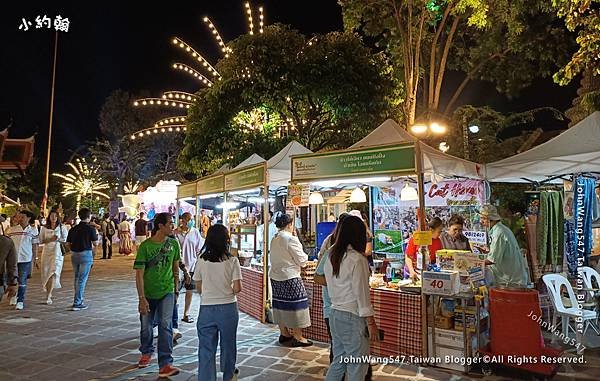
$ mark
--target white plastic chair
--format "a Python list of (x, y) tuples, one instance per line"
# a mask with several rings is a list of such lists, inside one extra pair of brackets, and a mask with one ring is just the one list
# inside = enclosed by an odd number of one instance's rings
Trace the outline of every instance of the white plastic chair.
[[(590, 323), (597, 319), (598, 313), (594, 311), (578, 309), (578, 301), (571, 285), (564, 276), (557, 274), (545, 274), (542, 278), (548, 290), (548, 293), (554, 306), (554, 311), (552, 325), (556, 327), (556, 319), (560, 315), (562, 325), (563, 335), (568, 338), (569, 328), (576, 334), (578, 334), (569, 324), (571, 318), (573, 319), (582, 318), (584, 323), (584, 329), (583, 334), (584, 336), (590, 324), (594, 330), (599, 333), (595, 325)], [(567, 290), (570, 307), (566, 307), (563, 302), (561, 290), (563, 286)]]
[[(596, 295), (600, 290), (600, 275), (594, 268), (588, 267), (582, 267), (578, 270), (582, 273), (583, 282), (586, 289), (588, 289), (587, 293), (588, 295), (587, 301), (584, 305), (584, 308), (589, 308), (596, 311), (598, 313), (598, 308), (596, 302)], [(596, 324), (598, 324), (598, 319), (596, 319)]]

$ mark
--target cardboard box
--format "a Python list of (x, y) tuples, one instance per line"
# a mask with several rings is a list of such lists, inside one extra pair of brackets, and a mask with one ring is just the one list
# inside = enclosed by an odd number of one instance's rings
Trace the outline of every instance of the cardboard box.
[(478, 255), (471, 252), (454, 252), (454, 270), (458, 270), (461, 276), (468, 276), (469, 274), (468, 269), (475, 267), (481, 268), (485, 272), (485, 264), (484, 266), (486, 255)]
[[(475, 307), (468, 307), (465, 311), (465, 315), (467, 322), (467, 332), (476, 332), (476, 311)], [(464, 308), (461, 306), (456, 306), (454, 312), (454, 330), (461, 331), (463, 330), (463, 313)], [(488, 314), (486, 310), (482, 308), (480, 312), (479, 322), (480, 332), (486, 331), (488, 326)]]
[(448, 296), (457, 294), (460, 290), (460, 278), (457, 271), (442, 270), (441, 272), (427, 271), (422, 272), (422, 292), (427, 294), (438, 295), (444, 295)]

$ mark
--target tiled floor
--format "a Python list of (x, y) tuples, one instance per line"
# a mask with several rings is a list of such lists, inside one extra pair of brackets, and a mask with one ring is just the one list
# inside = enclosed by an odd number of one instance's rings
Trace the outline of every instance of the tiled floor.
[[(87, 289), (86, 298), (90, 306), (88, 310), (77, 312), (68, 311), (72, 301), (72, 272), (68, 256), (62, 280), (63, 288), (56, 291), (53, 306), (46, 306), (37, 270), (30, 279), (25, 311), (16, 311), (8, 307), (6, 299), (0, 305), (0, 380), (74, 380), (104, 379), (109, 380), (157, 380), (157, 365), (140, 370), (135, 367), (139, 354), (137, 298), (132, 267), (133, 258), (116, 255), (111, 261), (99, 260), (95, 262)], [(322, 380), (328, 365), (328, 346), (322, 343), (306, 349), (290, 349), (279, 346), (276, 342), (279, 333), (274, 326), (262, 324), (242, 313), (238, 333), (238, 364), (241, 380), (295, 381)], [(476, 379), (503, 380), (529, 379), (521, 375), (503, 371), (500, 376), (464, 376), (453, 374), (434, 368), (421, 368), (408, 364), (398, 365), (378, 365), (374, 367), (374, 380), (451, 380), (455, 381)], [(171, 380), (195, 380), (197, 341), (195, 325), (181, 322), (180, 327), (184, 335), (174, 350), (175, 364), (183, 371)], [(599, 363), (596, 358), (583, 369), (563, 368), (555, 380), (600, 380)], [(192, 311), (198, 311), (198, 297), (194, 296)]]

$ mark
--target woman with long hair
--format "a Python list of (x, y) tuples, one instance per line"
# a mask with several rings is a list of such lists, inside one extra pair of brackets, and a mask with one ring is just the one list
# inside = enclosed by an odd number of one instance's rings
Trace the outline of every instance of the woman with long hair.
[(294, 347), (304, 347), (312, 345), (311, 341), (303, 337), (302, 329), (311, 325), (308, 303), (308, 297), (300, 274), (301, 268), (306, 266), (308, 255), (303, 251), (301, 241), (293, 234), (294, 230), (293, 218), (286, 214), (276, 217), (275, 225), (279, 230), (271, 242), (271, 267), (270, 272), (273, 300), (273, 315), (275, 322), (279, 324), (280, 332), (279, 342), (283, 345)]
[(53, 209), (49, 214), (44, 225), (41, 227), (40, 236), (40, 241), (43, 245), (41, 265), (41, 279), (43, 288), (46, 293), (48, 306), (52, 304), (52, 294), (54, 289), (61, 288), (60, 278), (62, 270), (64, 259), (61, 249), (60, 243), (65, 243), (68, 235), (67, 227), (62, 224), (57, 211)]
[(228, 230), (224, 225), (217, 224), (208, 228), (205, 241), (200, 256), (197, 261), (193, 278), (196, 282), (196, 288), (202, 297), (197, 323), (197, 328), (199, 341), (198, 358), (198, 381), (216, 381), (216, 353), (218, 341), (220, 342), (220, 365), (224, 381), (237, 380), (238, 371), (235, 366), (237, 349), (236, 344), (237, 329), (239, 318), (236, 295), (241, 291), (241, 269), (238, 259), (230, 254), (229, 248), (230, 240)]
[(366, 227), (361, 219), (351, 215), (344, 219), (340, 224), (335, 243), (329, 250), (329, 259), (325, 264), (325, 276), (332, 305), (329, 319), (333, 341), (333, 353), (334, 357), (326, 376), (326, 381), (337, 381), (342, 379), (346, 373), (349, 381), (363, 381), (368, 371), (369, 364), (366, 362), (346, 364), (343, 360), (351, 356), (358, 358), (369, 355), (369, 338), (375, 342), (379, 341), (379, 333), (374, 317), (374, 311), (370, 300), (369, 277), (370, 273), (365, 253), (367, 242)]

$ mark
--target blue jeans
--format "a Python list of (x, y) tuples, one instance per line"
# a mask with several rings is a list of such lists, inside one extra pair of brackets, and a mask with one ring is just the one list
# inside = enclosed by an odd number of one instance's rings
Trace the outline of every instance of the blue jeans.
[(74, 275), (74, 300), (73, 305), (76, 306), (83, 305), (85, 289), (88, 278), (93, 262), (93, 254), (91, 249), (86, 251), (78, 252), (72, 252), (71, 259)]
[[(174, 299), (173, 309), (172, 320), (172, 328), (174, 329), (178, 329), (178, 312), (177, 293)], [(153, 328), (159, 325), (160, 321), (158, 316), (156, 313), (153, 318)]]
[(153, 320), (158, 318), (158, 361), (161, 368), (166, 365), (173, 363), (172, 350), (173, 352), (173, 341), (172, 318), (174, 299), (173, 293), (168, 293), (161, 299), (147, 299), (150, 308), (150, 312), (146, 314), (140, 315), (141, 328), (140, 333), (140, 345), (139, 349), (142, 354), (150, 354), (154, 352), (153, 337)]
[(237, 303), (229, 303), (231, 304), (209, 305), (201, 305), (197, 322), (197, 328), (199, 341), (198, 360), (198, 381), (216, 381), (216, 355), (217, 345), (220, 341), (221, 356), (220, 357), (220, 366), (223, 376), (223, 381), (230, 381), (234, 374), (236, 361), (237, 347), (236, 343), (237, 329), (239, 318)]
[(18, 280), (19, 284), (18, 287), (17, 302), (24, 302), (25, 295), (27, 286), (27, 280), (32, 268), (32, 262), (17, 263), (18, 273)]
[(333, 342), (333, 354), (334, 358), (327, 372), (325, 381), (337, 381), (343, 378), (346, 372), (348, 376), (348, 381), (363, 381), (367, 372), (369, 367), (369, 363), (344, 363), (343, 360), (350, 356), (358, 357), (369, 355), (370, 349), (366, 319), (352, 313), (338, 310), (332, 309), (330, 314), (329, 321)]

